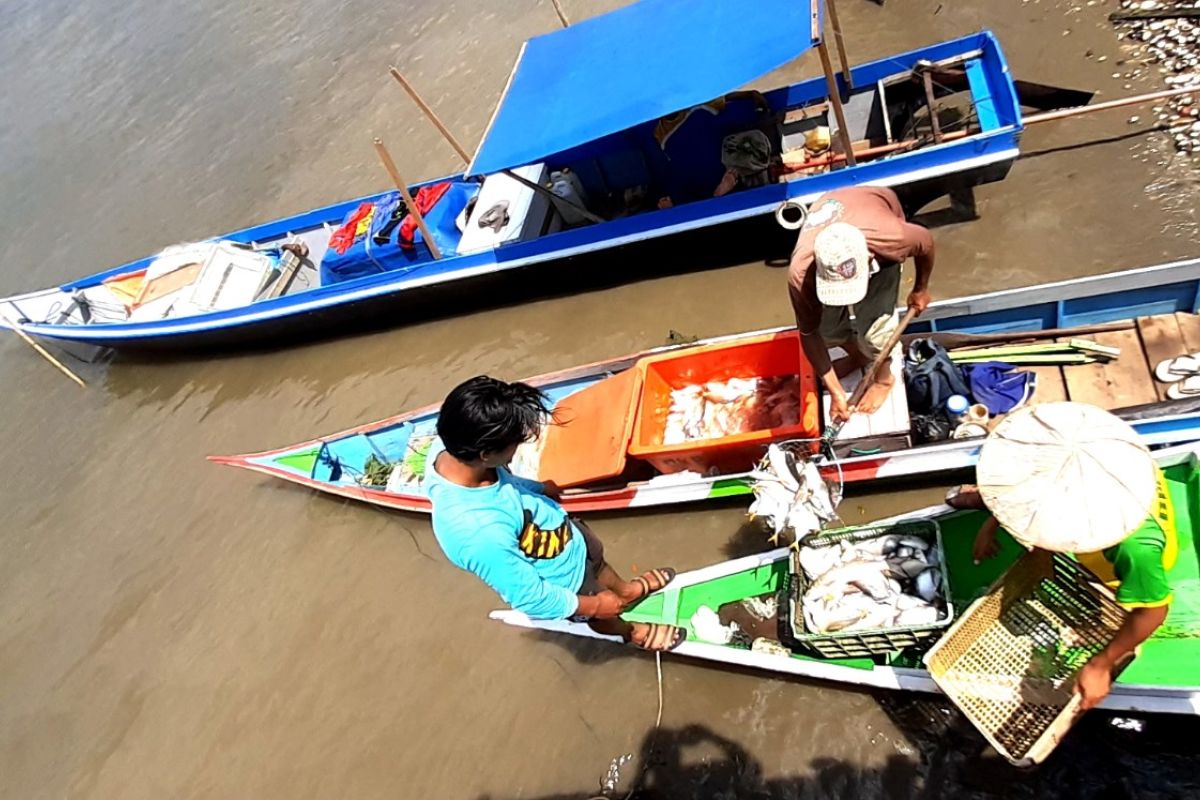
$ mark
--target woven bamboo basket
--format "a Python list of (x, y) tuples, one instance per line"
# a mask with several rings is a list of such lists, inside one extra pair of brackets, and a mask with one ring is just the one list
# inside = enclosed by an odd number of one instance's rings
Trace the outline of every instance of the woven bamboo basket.
[(1003, 757), (1016, 766), (1030, 766), (1044, 761), (1080, 716), (1080, 699), (1074, 692), (1075, 678), (1084, 664), (1111, 642), (1128, 615), (1097, 577), (1068, 556), (1035, 550), (1023, 556), (991, 586), (986, 594), (974, 602), (923, 658), (935, 682)]

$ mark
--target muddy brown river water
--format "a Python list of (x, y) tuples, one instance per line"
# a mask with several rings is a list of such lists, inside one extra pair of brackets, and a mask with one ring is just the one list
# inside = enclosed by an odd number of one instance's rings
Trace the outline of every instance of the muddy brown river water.
[[(516, 304), (476, 304), (378, 332), (268, 352), (174, 359), (122, 358), (78, 367), (91, 386), (81, 392), (12, 338), (0, 340), (0, 797), (11, 798), (584, 798), (596, 794), (613, 758), (635, 756), (618, 771), (623, 794), (644, 762), (643, 797), (1193, 797), (1200, 793), (1200, 723), (1152, 718), (1141, 735), (1119, 730), (1096, 713), (1041, 772), (1018, 776), (998, 768), (940, 705), (664, 659), (664, 727), (650, 739), (656, 701), (654, 659), (615, 647), (521, 633), (486, 620), (497, 598), (442, 559), (425, 519), (386, 513), (206, 464), (204, 455), (276, 446), (438, 400), (457, 382), (481, 371), (513, 379), (662, 343), (671, 328), (700, 337), (787, 322), (783, 272), (764, 263), (787, 252), (777, 244), (747, 241), (745, 263), (674, 275), (655, 274), (661, 254), (620, 254), (644, 279)], [(63, 281), (158, 249), (386, 187), (370, 138), (382, 135), (410, 180), (455, 169), (455, 158), (385, 73), (398, 63), (467, 144), (480, 137), (520, 42), (558, 24), (548, 2), (306, 2), (7, 0), (0, 9), (0, 292)], [(1160, 133), (1118, 111), (1029, 130), (1009, 179), (978, 191), (979, 220), (937, 227), (937, 297), (1146, 265), (1197, 254), (1196, 174)], [(1100, 90), (1099, 100), (1159, 87), (1154, 75), (1112, 78), (1126, 57), (1105, 17), (1115, 3), (996, 0), (841, 0), (841, 15), (856, 62), (987, 27), (997, 31), (1017, 77)], [(744, 508), (737, 505), (594, 518), (615, 565), (699, 567), (734, 553)], [(939, 489), (851, 496), (842, 510), (851, 522), (929, 503)], [(562, 0), (574, 20), (620, 5), (619, 0)], [(808, 58), (758, 84), (768, 87), (815, 71)]]

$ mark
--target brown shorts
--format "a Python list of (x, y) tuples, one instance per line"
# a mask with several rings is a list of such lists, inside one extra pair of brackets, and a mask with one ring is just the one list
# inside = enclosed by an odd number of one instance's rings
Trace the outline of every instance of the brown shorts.
[(572, 516), (571, 521), (583, 537), (586, 545), (586, 559), (584, 576), (577, 594), (587, 596), (596, 595), (605, 589), (598, 581), (598, 575), (605, 563), (603, 543), (595, 535), (587, 524), (578, 518)]

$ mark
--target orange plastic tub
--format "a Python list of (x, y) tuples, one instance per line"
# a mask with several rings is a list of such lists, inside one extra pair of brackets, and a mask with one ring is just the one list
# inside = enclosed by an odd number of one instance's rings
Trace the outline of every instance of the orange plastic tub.
[[(690, 470), (700, 472), (737, 472), (749, 470), (773, 441), (800, 438), (817, 438), (820, 434), (820, 407), (813, 368), (802, 356), (797, 332), (793, 330), (693, 348), (680, 352), (647, 357), (639, 361), (637, 367), (642, 373), (642, 392), (629, 451), (629, 455), (648, 462), (664, 474)], [(773, 377), (798, 374), (801, 399), (799, 424), (753, 431), (712, 439), (692, 440), (670, 445), (663, 444), (671, 391), (692, 385), (732, 378)]]

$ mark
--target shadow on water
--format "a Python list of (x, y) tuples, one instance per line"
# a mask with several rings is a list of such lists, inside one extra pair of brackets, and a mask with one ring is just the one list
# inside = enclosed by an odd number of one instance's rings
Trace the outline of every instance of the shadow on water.
[[(597, 800), (630, 796), (642, 800), (673, 798), (870, 798), (921, 800), (946, 797), (986, 800), (997, 798), (1093, 798), (1103, 800), (1195, 798), (1200, 792), (1200, 778), (1192, 768), (1197, 729), (1196, 720), (1152, 718), (1141, 733), (1117, 729), (1106, 714), (1093, 714), (1086, 718), (1045, 764), (1031, 770), (1008, 766), (955, 712), (944, 709), (945, 701), (891, 695), (879, 703), (917, 745), (916, 756), (890, 755), (882, 766), (865, 767), (842, 759), (813, 758), (804, 775), (766, 778), (762, 764), (744, 746), (699, 724), (647, 732), (634, 759), (620, 770), (620, 781), (611, 774), (595, 789), (545, 796), (538, 800)], [(488, 793), (478, 800), (500, 800), (504, 795)]]
[(881, 708), (919, 754), (924, 787), (921, 797), (1016, 798), (1098, 798), (1109, 800), (1132, 798), (1192, 798), (1200, 796), (1200, 777), (1194, 769), (1200, 721), (1193, 718), (1166, 716), (1139, 717), (1132, 721), (1142, 729), (1127, 729), (1113, 723), (1125, 719), (1106, 712), (1091, 712), (1080, 721), (1046, 762), (1032, 770), (1014, 767), (1004, 760), (944, 697), (882, 692), (877, 698)]
[[(891, 757), (883, 767), (864, 768), (836, 759), (815, 759), (810, 766), (810, 774), (796, 777), (766, 778), (761, 764), (745, 747), (701, 725), (689, 725), (681, 728), (665, 728), (646, 734), (636, 758), (625, 767), (622, 784), (615, 787), (548, 796), (538, 800), (591, 800), (595, 798), (624, 798), (632, 791), (632, 797), (647, 800), (674, 798), (857, 798), (919, 798), (920, 778), (915, 763), (900, 756)], [(502, 795), (487, 794), (479, 800), (498, 800)]]

